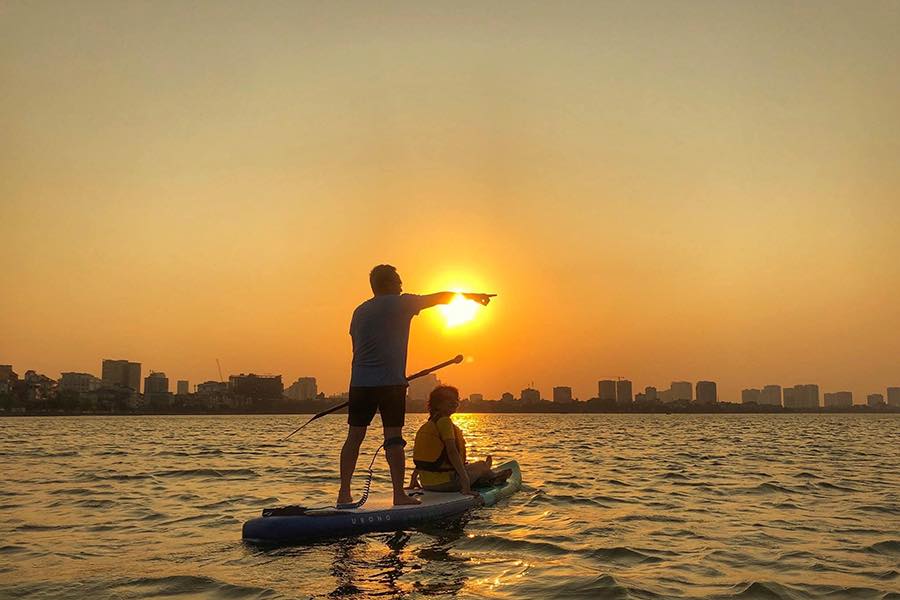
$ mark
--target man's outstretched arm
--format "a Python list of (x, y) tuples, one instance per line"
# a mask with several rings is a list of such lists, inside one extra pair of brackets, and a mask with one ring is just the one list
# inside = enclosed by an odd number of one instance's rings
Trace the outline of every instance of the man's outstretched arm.
[(442, 304), (449, 304), (457, 294), (461, 294), (464, 298), (475, 301), (484, 306), (488, 305), (492, 297), (496, 296), (496, 294), (470, 293), (462, 293), (446, 291), (421, 296), (421, 308), (427, 308)]

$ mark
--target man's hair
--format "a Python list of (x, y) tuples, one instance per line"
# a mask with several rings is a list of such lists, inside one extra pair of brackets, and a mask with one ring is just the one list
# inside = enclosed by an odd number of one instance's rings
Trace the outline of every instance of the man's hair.
[(374, 293), (389, 291), (399, 277), (394, 266), (386, 264), (381, 264), (374, 267), (371, 271), (369, 277), (371, 287)]
[(444, 402), (459, 398), (459, 392), (456, 387), (447, 385), (439, 385), (433, 389), (429, 395), (427, 406), (429, 414), (433, 415), (436, 411), (439, 405)]

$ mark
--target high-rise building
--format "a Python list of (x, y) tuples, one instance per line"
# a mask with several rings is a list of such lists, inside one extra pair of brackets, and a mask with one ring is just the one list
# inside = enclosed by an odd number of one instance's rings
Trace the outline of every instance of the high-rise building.
[(536, 389), (530, 388), (526, 388), (521, 391), (521, 399), (523, 403), (539, 403), (541, 399), (540, 392)]
[(797, 403), (795, 397), (795, 388), (791, 388), (785, 387), (783, 390), (783, 406), (786, 408), (798, 408)]
[(602, 380), (598, 382), (598, 396), (601, 401), (607, 401), (616, 402), (616, 382), (613, 380)]
[(758, 404), (762, 404), (761, 399), (761, 389), (751, 388), (753, 389), (746, 389), (742, 390), (741, 399), (742, 397), (742, 404), (749, 404), (753, 403)]
[(94, 391), (101, 388), (103, 384), (102, 380), (90, 374), (74, 372), (62, 372), (58, 385), (59, 391), (72, 391), (80, 393), (84, 393)]
[(433, 390), (441, 384), (437, 376), (433, 373), (420, 377), (409, 382), (408, 393), (409, 400), (418, 401), (426, 401)]
[(189, 380), (177, 380), (176, 389), (178, 395), (189, 395)]
[(786, 388), (783, 390), (784, 404), (784, 408), (809, 409), (817, 408), (820, 406), (819, 401), (819, 389), (817, 385), (813, 384), (801, 384), (796, 385), (792, 388)]
[(820, 408), (819, 387), (815, 384), (804, 384), (795, 386), (795, 399), (799, 404), (799, 408), (809, 409)]
[(696, 386), (696, 402), (699, 404), (713, 404), (718, 402), (717, 389), (716, 383), (712, 381), (699, 381)]
[(155, 372), (151, 371), (149, 375), (144, 380), (144, 394), (168, 393), (169, 389), (169, 382), (164, 372)]
[(842, 391), (840, 392), (828, 393), (824, 394), (824, 404), (826, 408), (848, 408), (852, 407), (852, 393), (848, 391)]
[(516, 400), (515, 399), (514, 395), (510, 392), (504, 392), (501, 396), (500, 401), (503, 402), (513, 402)]
[(483, 394), (479, 393), (471, 393), (469, 396), (469, 401), (473, 403), (483, 402), (484, 399)]
[(693, 398), (693, 387), (691, 382), (683, 381), (674, 381), (671, 383), (672, 401), (675, 402), (682, 401), (691, 402)]
[(646, 386), (644, 393), (645, 399), (647, 402), (656, 403), (659, 399), (657, 388), (651, 386)]
[(104, 384), (115, 387), (120, 387), (129, 388), (137, 392), (141, 391), (140, 387), (141, 377), (141, 364), (124, 360), (117, 360), (105, 359), (102, 361), (101, 378)]
[(7, 380), (17, 378), (17, 376), (13, 370), (12, 365), (0, 365), (0, 380)]
[(573, 401), (572, 388), (567, 386), (559, 386), (553, 388), (553, 402), (558, 403), (572, 403)]
[(300, 377), (294, 383), (285, 390), (285, 395), (291, 399), (300, 402), (310, 401), (316, 397), (318, 393), (317, 385), (317, 381), (315, 377)]
[(887, 387), (887, 402), (888, 406), (895, 407), (900, 407), (900, 387)]
[(867, 405), (870, 407), (875, 408), (884, 406), (885, 404), (884, 396), (879, 393), (874, 394), (869, 394), (867, 397)]
[(674, 397), (671, 388), (659, 392), (659, 399), (661, 403), (665, 404), (673, 402)]
[(18, 375), (13, 370), (12, 365), (0, 365), (0, 393), (9, 393), (13, 388), (15, 383), (18, 379)]
[(623, 406), (631, 405), (633, 401), (632, 384), (631, 380), (621, 379), (616, 381), (616, 403)]
[(782, 389), (780, 385), (769, 384), (763, 387), (760, 393), (760, 404), (776, 406), (782, 406)]

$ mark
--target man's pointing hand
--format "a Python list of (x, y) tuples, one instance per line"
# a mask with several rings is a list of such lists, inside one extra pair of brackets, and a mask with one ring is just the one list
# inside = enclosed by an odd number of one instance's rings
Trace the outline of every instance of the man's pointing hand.
[(475, 301), (484, 306), (488, 305), (492, 297), (496, 297), (496, 294), (470, 293), (464, 293), (463, 296), (467, 299)]

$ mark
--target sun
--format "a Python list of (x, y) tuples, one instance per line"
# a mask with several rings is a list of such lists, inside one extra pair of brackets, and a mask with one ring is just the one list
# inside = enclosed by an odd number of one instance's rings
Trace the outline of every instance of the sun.
[(445, 320), (447, 327), (455, 327), (466, 323), (474, 319), (480, 307), (478, 303), (464, 298), (461, 294), (457, 293), (449, 304), (439, 305), (438, 308)]

